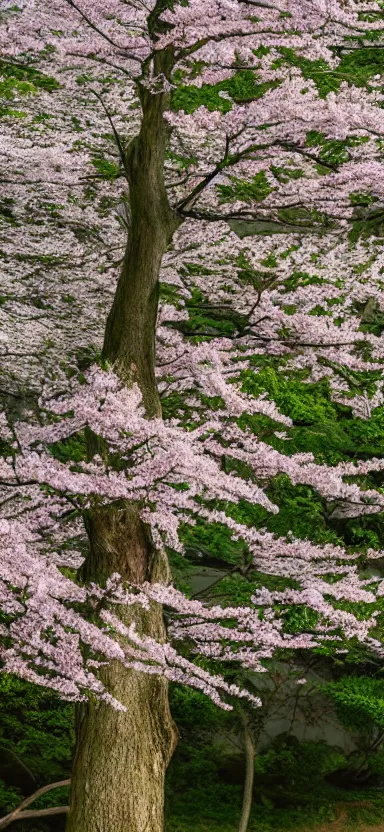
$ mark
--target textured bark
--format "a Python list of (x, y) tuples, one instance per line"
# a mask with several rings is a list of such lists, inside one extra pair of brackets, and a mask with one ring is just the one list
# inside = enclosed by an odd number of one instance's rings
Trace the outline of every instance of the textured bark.
[[(176, 732), (169, 710), (167, 682), (163, 679), (123, 668), (119, 663), (113, 663), (101, 673), (107, 688), (128, 710), (123, 714), (98, 701), (91, 701), (78, 710), (76, 752), (71, 783), (71, 801), (66, 830), (70, 832), (163, 832), (163, 820), (165, 771), (176, 744)], [(158, 298), (158, 284), (161, 260), (179, 220), (169, 207), (163, 179), (167, 132), (162, 115), (169, 103), (165, 95), (151, 95), (142, 89), (140, 94), (143, 113), (141, 132), (128, 146), (125, 166), (130, 188), (131, 221), (124, 261), (113, 304), (106, 325), (103, 356), (128, 385), (139, 383), (148, 417), (162, 415), (155, 379), (155, 332)], [(127, 502), (90, 512), (85, 519), (90, 545), (90, 552), (83, 569), (82, 579), (101, 583), (114, 571), (136, 584), (146, 581), (168, 582), (169, 570), (165, 553), (154, 550), (148, 531), (140, 519), (137, 506)], [(135, 621), (138, 630), (161, 641), (166, 638), (161, 606), (153, 604), (149, 612), (134, 608), (112, 608), (125, 624)], [(158, 55), (155, 62), (162, 63), (155, 71), (164, 71), (167, 56)]]
[[(120, 712), (95, 699), (77, 709), (77, 745), (72, 777), (70, 810), (67, 823), (67, 832), (161, 832), (163, 825), (165, 771), (176, 744), (177, 734), (169, 711), (167, 681), (161, 678), (126, 669), (117, 662), (112, 664), (100, 674), (108, 690), (127, 707), (127, 712)], [(90, 543), (90, 555), (85, 562), (82, 578), (103, 583), (110, 573), (117, 570), (126, 578), (136, 583), (146, 580), (166, 582), (169, 578), (168, 564), (164, 553), (154, 550), (146, 529), (139, 517), (136, 506), (123, 504), (119, 506), (107, 507), (87, 515), (86, 522)], [(166, 637), (161, 607), (153, 603), (149, 612), (131, 607), (113, 607), (114, 611), (126, 625), (134, 619), (139, 632), (149, 634), (161, 641)]]
[(112, 668), (111, 673), (112, 690), (128, 708), (126, 713), (117, 712), (99, 702), (91, 703), (79, 723), (77, 736), (78, 742), (72, 779), (71, 804), (67, 825), (67, 832), (160, 832), (163, 828), (164, 794), (164, 781), (166, 765), (172, 749), (172, 725), (168, 705), (166, 683), (158, 678)]
[[(149, 416), (162, 414), (155, 379), (155, 335), (158, 300), (159, 276), (162, 258), (181, 220), (170, 208), (164, 183), (164, 163), (168, 134), (163, 118), (164, 109), (169, 105), (168, 95), (150, 95), (143, 89), (141, 95), (143, 118), (140, 134), (131, 142), (127, 150), (125, 167), (129, 183), (131, 224), (121, 273), (112, 307), (107, 320), (103, 350), (103, 356), (113, 364), (116, 371), (129, 385), (136, 381), (142, 390), (144, 405)], [(157, 71), (163, 71), (161, 64)]]

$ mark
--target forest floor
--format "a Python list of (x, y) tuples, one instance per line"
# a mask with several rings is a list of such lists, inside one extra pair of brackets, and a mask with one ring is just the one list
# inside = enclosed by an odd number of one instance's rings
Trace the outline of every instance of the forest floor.
[(348, 820), (346, 812), (344, 810), (335, 822), (319, 826), (314, 830), (312, 826), (311, 832), (384, 832), (384, 823), (377, 825), (375, 824), (363, 825), (359, 823), (356, 825), (352, 824), (350, 820)]
[[(346, 807), (340, 805), (338, 813), (338, 817), (334, 822), (323, 824), (311, 830), (314, 832), (384, 832), (384, 806), (383, 809), (383, 822), (378, 824), (373, 822), (367, 824), (357, 820), (353, 821), (348, 815), (348, 811)], [(370, 805), (368, 801), (362, 801), (360, 804), (361, 807), (369, 807)], [(355, 804), (355, 806), (359, 806), (359, 804)]]

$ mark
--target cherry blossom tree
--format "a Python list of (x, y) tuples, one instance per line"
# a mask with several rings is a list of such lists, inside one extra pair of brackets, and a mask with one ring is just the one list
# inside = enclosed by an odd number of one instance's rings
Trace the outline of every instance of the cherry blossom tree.
[[(164, 774), (177, 739), (167, 700), (167, 680), (190, 683), (224, 706), (231, 696), (246, 696), (257, 706), (257, 697), (210, 671), (212, 659), (260, 672), (275, 649), (307, 649), (328, 640), (356, 638), (381, 655), (381, 643), (374, 637), (375, 615), (364, 622), (332, 601), (373, 601), (382, 591), (381, 581), (361, 577), (356, 555), (336, 546), (317, 547), (307, 541), (279, 539), (234, 520), (222, 506), (244, 500), (278, 511), (264, 490), (278, 471), (314, 488), (339, 511), (352, 515), (382, 511), (383, 493), (346, 480), (383, 468), (381, 460), (323, 466), (307, 454), (286, 455), (260, 440), (239, 421), (242, 414), (262, 414), (273, 420), (282, 437), (291, 420), (269, 399), (248, 394), (241, 386), (254, 354), (290, 355), (295, 368), (311, 367), (312, 378), (329, 377), (336, 398), (350, 402), (367, 417), (382, 399), (379, 381), (373, 397), (351, 398), (344, 368), (381, 374), (383, 338), (361, 331), (355, 304), (381, 303), (381, 249), (348, 242), (348, 229), (364, 196), (380, 204), (384, 184), (380, 159), (384, 126), (380, 77), (357, 89), (343, 81), (324, 97), (305, 73), (303, 62), (316, 60), (322, 74), (337, 73), (343, 51), (382, 40), (378, 4), (322, 0), (265, 2), (191, 2), (187, 5), (111, 0), (107, 5), (83, 0), (26, 0), (18, 10), (5, 4), (0, 34), (5, 67), (54, 76), (59, 87), (29, 95), (24, 118), (7, 117), (3, 132), (6, 187), (14, 189), (3, 255), (12, 262), (2, 312), (6, 323), (3, 347), (5, 392), (13, 404), (4, 420), (1, 603), (4, 614), (2, 659), (6, 670), (55, 688), (64, 697), (81, 701), (67, 830), (162, 830)], [(234, 537), (245, 541), (256, 569), (294, 581), (296, 588), (255, 591), (250, 607), (218, 607), (191, 600), (171, 586), (166, 547), (182, 551), (181, 524), (193, 525), (198, 517), (226, 526)], [(171, 105), (183, 91), (224, 85), (242, 73), (252, 78), (253, 93), (239, 101), (221, 88), (218, 110), (202, 105), (190, 113)], [(215, 331), (189, 330), (196, 291), (206, 311), (226, 310), (231, 323), (225, 338)], [(278, 611), (291, 604), (306, 605), (317, 614), (313, 632), (287, 636)], [(288, 235), (242, 243), (228, 224), (238, 220), (276, 223)], [(104, 310), (110, 304), (99, 362), (80, 377), (73, 357), (101, 340)], [(162, 420), (161, 394), (180, 394), (191, 416)], [(78, 517), (83, 516), (89, 544), (78, 584), (62, 571), (76, 565), (82, 538)], [(337, 162), (329, 162), (307, 135), (343, 143), (347, 149)], [(83, 443), (77, 458), (59, 459), (57, 445), (76, 437)], [(30, 413), (17, 414), (14, 403), (27, 387)], [(173, 302), (159, 304), (159, 280), (169, 288)], [(301, 280), (287, 288), (292, 273), (318, 278), (314, 285)], [(325, 317), (312, 313), (323, 303), (331, 310)], [(213, 413), (205, 402), (215, 397), (221, 402)], [(163, 605), (170, 620), (166, 636)], [(227, 468), (230, 459), (242, 476)]]

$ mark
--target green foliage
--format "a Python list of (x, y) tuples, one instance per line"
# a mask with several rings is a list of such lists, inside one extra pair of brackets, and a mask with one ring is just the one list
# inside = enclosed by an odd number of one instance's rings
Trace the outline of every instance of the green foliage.
[[(52, 92), (60, 87), (56, 79), (35, 69), (29, 65), (22, 65), (18, 63), (13, 63), (0, 58), (0, 98), (10, 102), (16, 97), (34, 93), (41, 89)], [(0, 115), (7, 114), (7, 108), (0, 109)]]
[(302, 178), (304, 175), (304, 171), (298, 168), (290, 167), (280, 167), (271, 165), (271, 170), (276, 179), (281, 183), (285, 183), (290, 180), (296, 180)]
[[(188, 321), (181, 321), (174, 326), (185, 334), (200, 340), (213, 335), (231, 336), (237, 331), (241, 330), (247, 323), (247, 319), (234, 310), (216, 307), (208, 303), (196, 288), (191, 292), (191, 297), (186, 303), (186, 307), (189, 313)], [(202, 264), (191, 263), (185, 262), (180, 274), (196, 274), (209, 276), (213, 272)], [(174, 287), (163, 284), (161, 288), (161, 296), (177, 305), (177, 296)]]
[[(236, 714), (224, 713), (213, 708), (202, 695), (176, 688), (171, 692), (171, 703), (180, 734), (180, 742), (168, 771), (166, 795), (166, 832), (232, 832), (237, 828), (240, 817), (244, 776), (244, 757)], [(254, 797), (249, 827), (250, 832), (308, 832), (319, 823), (335, 820), (337, 813), (337, 802), (345, 799), (353, 805), (353, 799), (347, 794), (328, 786), (324, 778), (345, 766), (345, 758), (342, 752), (321, 742), (300, 743), (290, 736), (282, 735), (256, 755)], [(236, 731), (235, 737), (231, 732), (234, 727)], [(360, 817), (355, 809), (356, 820)]]
[(255, 202), (262, 202), (273, 190), (264, 171), (260, 171), (249, 181), (232, 176), (229, 177), (230, 185), (218, 185), (217, 190), (220, 198), (220, 202), (234, 202), (238, 200), (248, 203)]
[[(238, 103), (246, 103), (260, 98), (267, 90), (276, 85), (275, 83), (258, 83), (256, 73), (252, 70), (240, 70), (231, 78), (214, 85), (203, 84), (199, 87), (192, 85), (185, 86), (181, 84), (172, 94), (172, 108), (177, 111), (182, 110), (186, 113), (190, 114), (203, 105), (210, 111), (218, 110), (225, 113), (231, 110), (233, 102)], [(218, 94), (224, 91), (231, 98), (223, 98)]]
[(329, 695), (335, 704), (338, 717), (344, 726), (351, 730), (364, 731), (371, 730), (376, 726), (382, 730), (384, 729), (384, 680), (365, 676), (357, 676), (346, 676), (336, 681), (323, 686), (323, 690)]
[(172, 686), (170, 697), (172, 709), (172, 714), (178, 725), (181, 737), (190, 735), (194, 737), (195, 741), (204, 744), (208, 735), (228, 721), (228, 717), (225, 713), (221, 712), (211, 700), (202, 694), (192, 689), (176, 684)]
[(367, 761), (367, 766), (370, 773), (381, 780), (384, 775), (384, 749), (380, 748), (379, 750), (375, 752), (370, 755)]
[(178, 154), (173, 151), (168, 149), (166, 155), (167, 159), (177, 164), (180, 171), (184, 170), (188, 168), (192, 165), (198, 163), (197, 157), (193, 156), (189, 157)]
[(195, 526), (184, 526), (181, 531), (181, 538), (186, 548), (199, 553), (203, 552), (209, 554), (209, 558), (218, 562), (237, 564), (245, 552), (245, 545), (240, 541), (236, 541), (232, 539), (230, 531), (227, 526), (217, 523), (209, 525), (198, 519)]
[(328, 421), (335, 416), (335, 406), (331, 401), (328, 380), (315, 384), (306, 383), (297, 378), (297, 374), (278, 374), (274, 369), (266, 368), (257, 373), (252, 370), (243, 371), (241, 378), (243, 382), (243, 390), (257, 397), (263, 392), (268, 392), (284, 414), (290, 416), (296, 424), (310, 425), (315, 421)]
[(319, 616), (315, 611), (302, 605), (295, 605), (291, 604), (282, 614), (284, 632), (292, 635), (296, 633), (305, 632), (310, 632), (314, 631), (318, 622)]
[(350, 199), (351, 205), (356, 206), (363, 206), (365, 207), (373, 203), (378, 201), (377, 198), (368, 193), (356, 191), (350, 193)]
[(228, 509), (228, 513), (240, 522), (258, 527), (263, 527), (279, 536), (288, 537), (308, 538), (320, 545), (330, 542), (336, 543), (340, 541), (335, 531), (327, 526), (323, 501), (310, 486), (302, 485), (293, 485), (288, 476), (283, 473), (275, 477), (267, 488), (267, 495), (279, 508), (279, 513), (270, 515), (265, 509), (257, 505), (251, 505), (245, 501), (241, 501)]
[(0, 200), (0, 222), (4, 222), (10, 225), (16, 225), (17, 223), (12, 209), (14, 204), (14, 199), (11, 197), (2, 197)]
[(160, 299), (169, 303), (177, 306), (179, 295), (176, 287), (172, 284), (164, 283), (160, 283)]
[(196, 824), (221, 822), (224, 826), (231, 819), (235, 823), (240, 795), (238, 789), (228, 788), (227, 784), (221, 783), (219, 774), (220, 756), (212, 743), (212, 734), (217, 731), (226, 730), (230, 717), (217, 709), (210, 700), (200, 693), (174, 685), (171, 690), (171, 707), (180, 735), (180, 741), (168, 772), (166, 786), (166, 814), (169, 830), (184, 829), (184, 822), (194, 829)]
[[(72, 705), (62, 701), (54, 692), (31, 684), (11, 675), (0, 675), (0, 766), (2, 766), (6, 753), (15, 758), (15, 764), (29, 775), (31, 782), (35, 781), (35, 788), (68, 777), (69, 773), (74, 742), (74, 710)], [(0, 811), (9, 811), (20, 803), (21, 790), (14, 784), (0, 780)], [(53, 795), (46, 795), (40, 806), (56, 805), (61, 798), (56, 791)], [(62, 798), (65, 803), (68, 797), (63, 790)]]
[(63, 463), (74, 462), (80, 462), (87, 459), (86, 441), (84, 431), (81, 431), (70, 437), (58, 442), (53, 443), (49, 446), (49, 450), (56, 459)]
[[(4, 102), (11, 102), (15, 98), (28, 95), (36, 92), (36, 88), (34, 84), (29, 81), (4, 73), (0, 60), (0, 99)], [(3, 104), (0, 107), (0, 117), (7, 116), (12, 116), (18, 118), (22, 117), (25, 115), (22, 111), (16, 110)]]
[(100, 155), (93, 158), (92, 163), (96, 170), (99, 175), (99, 178), (103, 179), (107, 181), (113, 181), (120, 176), (120, 165), (117, 163), (108, 159)]
[(357, 312), (361, 318), (361, 323), (359, 328), (361, 332), (367, 332), (376, 336), (379, 337), (384, 330), (384, 314), (380, 309), (379, 305), (374, 298), (369, 298), (367, 302), (363, 303), (356, 303), (355, 306)]
[(0, 811), (5, 814), (11, 811), (21, 802), (22, 796), (20, 789), (11, 786), (7, 786), (4, 781), (0, 778)]
[[(312, 451), (316, 461), (334, 465), (343, 459), (351, 457), (363, 458), (382, 455), (384, 451), (384, 416), (382, 408), (375, 408), (369, 420), (354, 418), (349, 408), (332, 401), (329, 383), (326, 378), (316, 383), (309, 383), (303, 380), (307, 373), (284, 372), (283, 366), (279, 370), (267, 365), (258, 372), (252, 369), (242, 372), (243, 391), (256, 396), (265, 391), (284, 414), (291, 417), (294, 423), (293, 428), (285, 430), (289, 439), (277, 442), (271, 437), (268, 441), (280, 451), (289, 455), (295, 452)], [(348, 372), (348, 380), (357, 393), (362, 393), (370, 384), (377, 374)], [(252, 428), (254, 418), (245, 414), (241, 418), (241, 423)]]
[(268, 749), (257, 756), (255, 763), (255, 770), (256, 774), (270, 777), (275, 779), (277, 773), (287, 789), (297, 788), (299, 792), (309, 783), (313, 786), (329, 774), (342, 768), (345, 764), (345, 757), (337, 747), (329, 746), (324, 742), (300, 742), (293, 737), (283, 734), (276, 739)]
[[(356, 217), (351, 223), (351, 229), (349, 235), (350, 242), (355, 242), (360, 239), (368, 239), (373, 237), (378, 238), (384, 238), (384, 215), (383, 211), (380, 207), (376, 209), (372, 208), (360, 209), (356, 211)], [(363, 216), (358, 216), (360, 212)]]
[[(234, 573), (223, 577), (217, 585), (211, 590), (212, 594), (223, 607), (227, 603), (234, 606), (252, 606), (252, 597), (255, 589), (258, 583), (256, 573), (254, 582), (252, 574), (252, 582), (248, 578), (238, 573)], [(282, 579), (275, 578), (271, 577), (275, 589), (277, 583), (285, 586), (287, 582)], [(262, 586), (268, 585), (268, 578), (265, 580), (263, 575)]]
[[(349, 137), (344, 140), (329, 139), (318, 131), (312, 130), (307, 133), (306, 140), (306, 146), (309, 148), (316, 148), (316, 154), (319, 159), (326, 166), (336, 166), (348, 161), (349, 157), (348, 148), (352, 148), (367, 141), (366, 137)], [(326, 172), (330, 172), (327, 168)]]
[(337, 67), (333, 70), (324, 59), (311, 60), (295, 54), (294, 50), (290, 48), (280, 48), (281, 58), (275, 62), (276, 68), (285, 63), (299, 68), (305, 79), (312, 80), (315, 84), (321, 97), (325, 98), (329, 92), (337, 92), (343, 82), (362, 87), (368, 85), (371, 78), (383, 71), (384, 67), (384, 56), (381, 49), (372, 46), (355, 49), (351, 53), (344, 52)]
[(348, 82), (361, 87), (368, 85), (371, 78), (378, 74), (382, 73), (384, 69), (384, 58), (383, 49), (373, 47), (362, 47), (353, 51), (348, 54), (347, 51), (342, 57), (337, 72), (345, 75)]

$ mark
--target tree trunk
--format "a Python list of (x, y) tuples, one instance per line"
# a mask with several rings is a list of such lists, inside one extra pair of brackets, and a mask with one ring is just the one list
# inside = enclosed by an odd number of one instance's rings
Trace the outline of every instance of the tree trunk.
[[(176, 744), (176, 732), (170, 713), (168, 701), (168, 688), (166, 680), (127, 669), (117, 662), (111, 664), (100, 674), (109, 692), (126, 706), (127, 712), (121, 712), (102, 702), (93, 700), (78, 709), (77, 720), (77, 745), (72, 777), (70, 810), (67, 823), (67, 832), (161, 832), (163, 827), (164, 791), (165, 771)], [(147, 580), (166, 582), (169, 577), (167, 560), (163, 553), (154, 550), (147, 532), (138, 515), (137, 508), (123, 503), (119, 506), (106, 507), (85, 517), (91, 550), (83, 570), (83, 580), (94, 580), (103, 583), (108, 575), (116, 570), (130, 581), (137, 583)], [(164, 640), (165, 632), (161, 606), (153, 603), (149, 611), (127, 607), (112, 607), (126, 625), (134, 620), (140, 634), (149, 634), (160, 641)]]
[(252, 805), (253, 795), (254, 771), (255, 745), (253, 735), (248, 723), (247, 715), (242, 711), (243, 732), (245, 755), (245, 778), (243, 796), (242, 812), (238, 829), (238, 832), (247, 832)]
[[(100, 674), (109, 692), (127, 707), (127, 712), (119, 712), (99, 701), (91, 701), (79, 709), (77, 724), (77, 744), (71, 784), (71, 799), (66, 832), (163, 832), (164, 785), (165, 771), (176, 744), (176, 731), (169, 710), (167, 683), (164, 679), (127, 669), (114, 662)], [(106, 327), (103, 356), (127, 385), (139, 383), (147, 416), (161, 416), (161, 408), (155, 380), (155, 332), (158, 298), (158, 283), (162, 257), (180, 221), (170, 209), (163, 179), (167, 132), (162, 113), (169, 103), (165, 94), (152, 95), (142, 87), (140, 93), (143, 115), (140, 134), (128, 145), (125, 167), (130, 188), (131, 226), (122, 270)], [(139, 584), (145, 581), (168, 582), (169, 569), (165, 553), (154, 550), (148, 531), (142, 522), (136, 504), (123, 503), (88, 512), (85, 522), (90, 543), (90, 552), (83, 568), (82, 579), (103, 584), (110, 574), (118, 572), (127, 580)], [(126, 624), (135, 621), (138, 632), (164, 641), (165, 633), (161, 606), (153, 604), (148, 612), (132, 607), (114, 607), (113, 611)], [(157, 63), (165, 58), (160, 55), (156, 59)]]
[(125, 165), (130, 187), (131, 226), (122, 269), (111, 310), (107, 320), (103, 350), (103, 357), (112, 363), (116, 372), (130, 385), (135, 382), (139, 384), (148, 416), (160, 416), (161, 410), (155, 378), (155, 338), (158, 298), (159, 276), (162, 258), (181, 220), (170, 208), (164, 182), (164, 163), (168, 134), (163, 118), (163, 113), (168, 101), (168, 95), (151, 95), (142, 88), (141, 95), (143, 118), (140, 134), (130, 144), (127, 150)]

